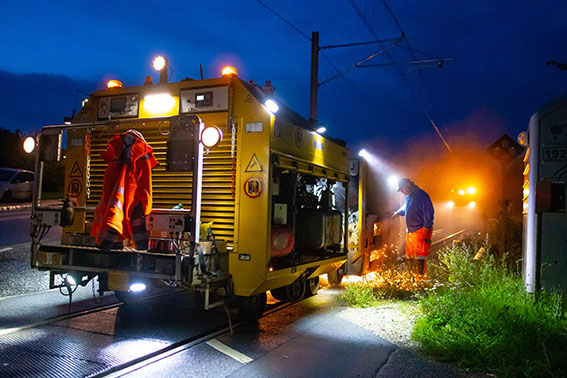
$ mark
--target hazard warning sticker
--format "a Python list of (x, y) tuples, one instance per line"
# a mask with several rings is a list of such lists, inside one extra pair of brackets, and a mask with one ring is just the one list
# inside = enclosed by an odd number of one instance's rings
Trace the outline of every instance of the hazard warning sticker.
[(245, 170), (245, 172), (263, 172), (263, 168), (259, 160), (255, 154), (254, 152)]
[(77, 162), (75, 162), (73, 166), (69, 177), (74, 178), (84, 177), (83, 176), (82, 172)]
[(263, 182), (261, 178), (256, 176), (254, 176), (247, 179), (244, 184), (244, 190), (247, 196), (251, 198), (255, 198), (259, 197), (262, 193), (263, 189)]

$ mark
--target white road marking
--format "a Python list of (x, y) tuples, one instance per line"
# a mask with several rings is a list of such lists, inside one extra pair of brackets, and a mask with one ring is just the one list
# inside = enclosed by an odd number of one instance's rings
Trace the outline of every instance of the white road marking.
[(10, 247), (6, 248), (0, 249), (0, 253), (8, 251), (14, 249)]
[(215, 339), (212, 339), (208, 341), (207, 340), (206, 344), (226, 355), (244, 364), (251, 363), (253, 359), (237, 351), (222, 343)]

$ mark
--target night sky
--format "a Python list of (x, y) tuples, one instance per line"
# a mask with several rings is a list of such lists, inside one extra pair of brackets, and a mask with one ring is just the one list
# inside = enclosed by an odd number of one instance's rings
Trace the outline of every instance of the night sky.
[[(238, 68), (240, 78), (262, 84), (270, 79), (278, 97), (305, 118), (309, 118), (309, 80), (312, 31), (320, 31), (320, 46), (396, 38), (403, 32), (409, 39), (368, 61), (378, 67), (353, 69), (319, 88), (318, 121), (326, 125), (330, 135), (345, 140), (354, 151), (363, 146), (382, 151), (386, 155), (421, 143), (434, 149), (444, 148), (432, 125), (433, 120), (451, 147), (473, 137), (488, 145), (504, 133), (513, 137), (526, 128), (530, 117), (541, 105), (567, 93), (567, 72), (545, 62), (552, 61), (567, 63), (567, 0), (528, 1), (448, 0), (413, 1), (407, 0), (276, 1), (272, 0), (213, 1), (43, 1), (5, 0), (0, 13), (0, 127), (27, 133), (48, 124), (60, 124), (88, 93), (103, 87), (108, 78), (120, 79), (125, 86), (143, 84), (145, 76), (152, 75), (156, 83), (160, 75), (151, 69), (151, 58), (158, 53), (167, 56), (173, 71), (171, 81), (178, 81), (186, 77), (199, 78), (199, 63), (203, 66), (205, 78), (219, 77), (221, 68), (228, 63)], [(378, 44), (356, 47), (324, 50), (320, 58), (319, 82), (325, 80), (382, 49)], [(450, 58), (439, 68), (438, 62), (413, 64), (409, 61)]]

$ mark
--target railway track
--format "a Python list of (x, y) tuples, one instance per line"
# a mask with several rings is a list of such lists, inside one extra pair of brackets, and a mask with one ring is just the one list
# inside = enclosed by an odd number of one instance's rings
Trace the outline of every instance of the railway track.
[[(185, 292), (152, 297), (134, 306), (121, 303), (108, 305), (55, 317), (31, 324), (0, 330), (0, 376), (85, 377), (121, 376), (207, 342), (214, 348), (215, 337), (229, 333), (243, 324), (241, 320), (233, 324), (228, 309), (204, 311), (198, 303), (184, 304), (190, 295)], [(267, 316), (291, 305), (277, 302), (269, 305), (263, 316)]]

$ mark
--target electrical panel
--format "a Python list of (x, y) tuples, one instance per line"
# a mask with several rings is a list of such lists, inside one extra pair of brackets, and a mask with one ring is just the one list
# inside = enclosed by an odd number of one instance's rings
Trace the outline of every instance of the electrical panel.
[(228, 110), (228, 87), (224, 86), (220, 87), (214, 87), (180, 90), (180, 113), (195, 113), (217, 111), (224, 111)]
[(138, 116), (139, 106), (139, 94), (129, 94), (127, 95), (100, 97), (98, 105), (98, 119), (133, 118)]

